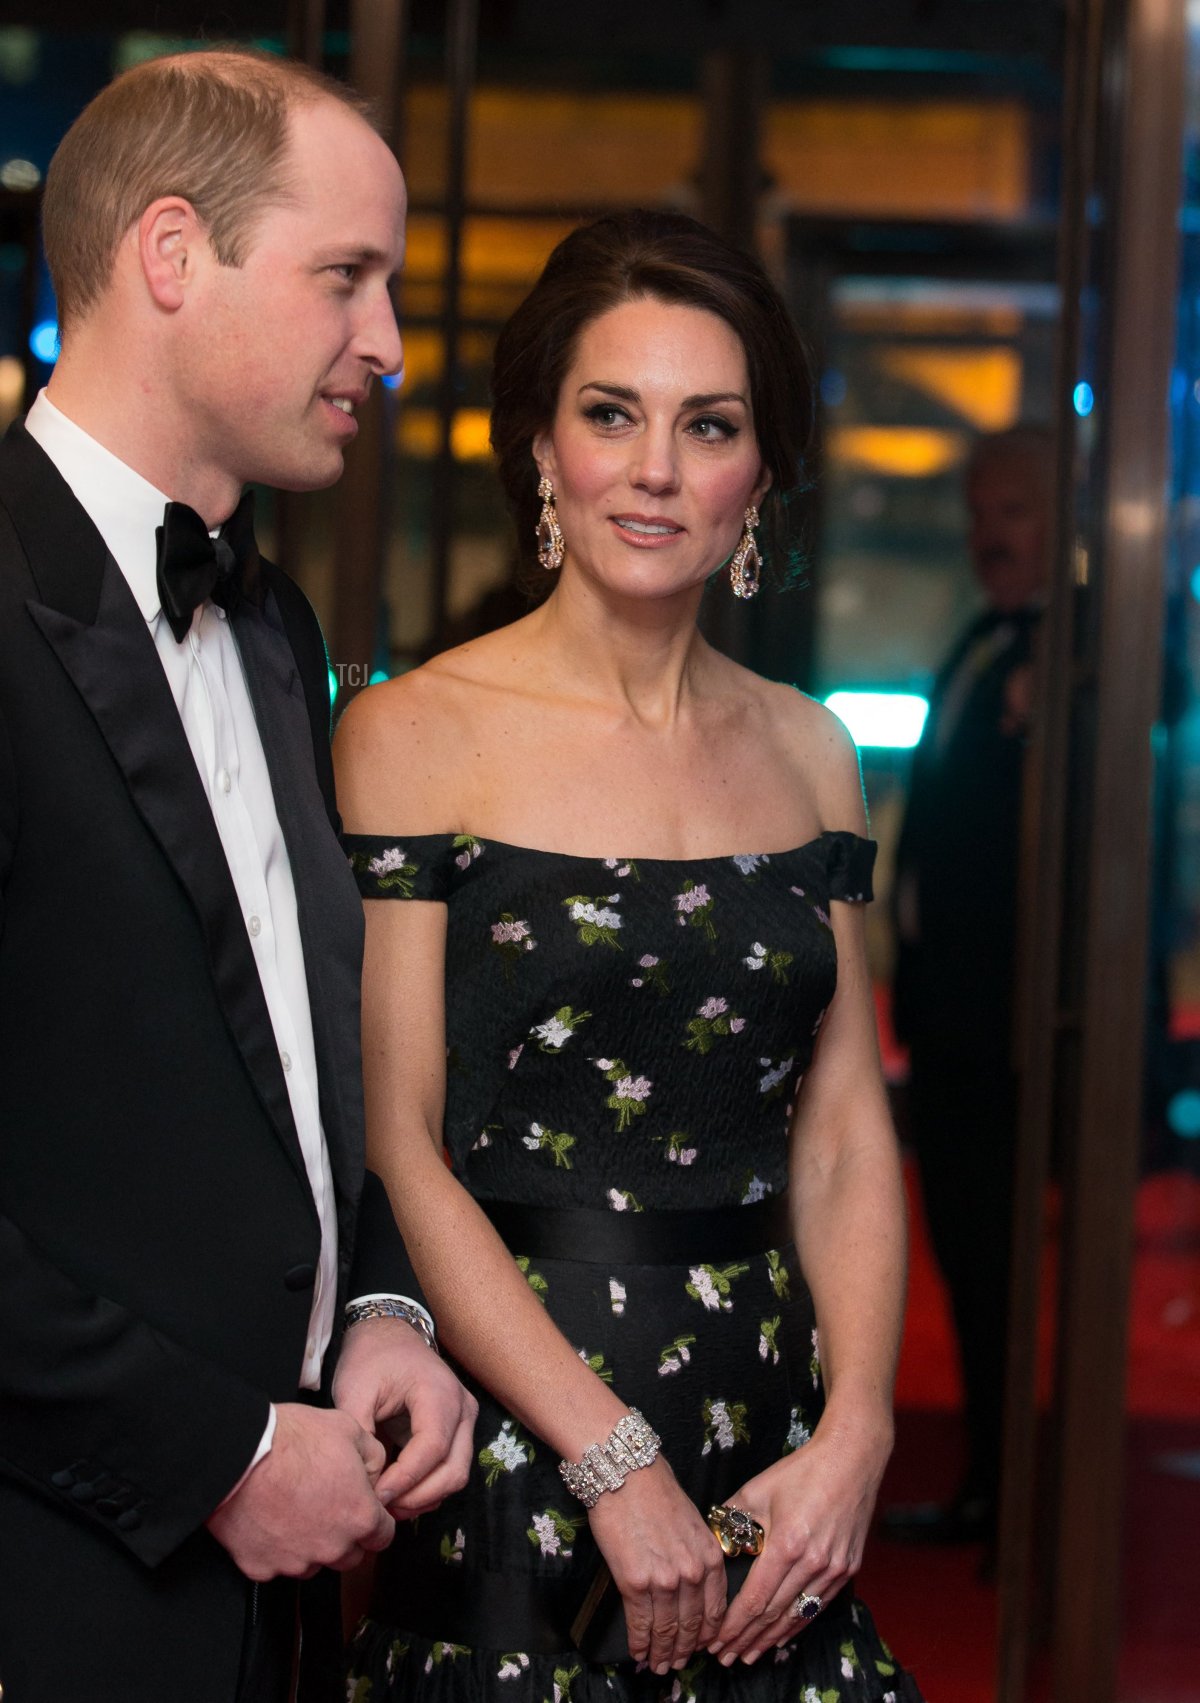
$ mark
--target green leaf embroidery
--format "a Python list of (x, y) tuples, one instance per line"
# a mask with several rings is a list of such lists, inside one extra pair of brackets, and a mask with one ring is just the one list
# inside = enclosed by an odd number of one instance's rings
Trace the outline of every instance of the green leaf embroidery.
[(760, 1327), (759, 1356), (765, 1361), (769, 1358), (772, 1365), (779, 1365), (780, 1353), (777, 1340), (779, 1330), (781, 1326), (781, 1317), (777, 1315), (772, 1318), (761, 1320)]
[(722, 998), (712, 997), (705, 1001), (687, 1025), (689, 1038), (683, 1043), (685, 1048), (707, 1054), (712, 1048), (717, 1038), (738, 1033), (745, 1027), (745, 1020), (729, 1009), (727, 1001)]
[(586, 1350), (580, 1349), (579, 1355), (593, 1372), (604, 1382), (611, 1384), (613, 1380), (613, 1374), (612, 1369), (606, 1366), (604, 1352), (599, 1352), (589, 1355)]
[(465, 1536), (463, 1531), (460, 1527), (454, 1534), (444, 1533), (441, 1539), (439, 1549), (441, 1559), (448, 1564), (460, 1563), (463, 1558), (465, 1543)]
[(515, 1262), (525, 1278), (530, 1288), (545, 1305), (545, 1297), (549, 1289), (548, 1283), (542, 1274), (531, 1269), (531, 1262), (529, 1256), (521, 1255), (515, 1257)]
[(690, 1349), (697, 1339), (694, 1334), (681, 1334), (660, 1351), (658, 1369), (660, 1375), (670, 1375), (680, 1370), (683, 1365), (690, 1362)]
[(790, 1277), (782, 1253), (776, 1249), (768, 1249), (766, 1255), (769, 1271), (769, 1278), (775, 1295), (781, 1299), (790, 1299)]
[(546, 1150), (552, 1153), (556, 1168), (572, 1168), (573, 1163), (568, 1150), (575, 1145), (575, 1138), (567, 1132), (555, 1132), (535, 1122), (530, 1125), (530, 1135), (522, 1138), (523, 1144), (529, 1151)]
[(555, 1668), (553, 1678), (553, 1694), (551, 1699), (544, 1699), (544, 1703), (571, 1703), (571, 1685), (583, 1670), (578, 1664), (569, 1669), (563, 1668)]

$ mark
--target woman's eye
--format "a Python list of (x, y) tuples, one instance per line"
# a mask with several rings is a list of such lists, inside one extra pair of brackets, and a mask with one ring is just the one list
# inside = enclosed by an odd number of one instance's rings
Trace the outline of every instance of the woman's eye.
[(625, 423), (628, 419), (626, 412), (616, 404), (610, 403), (596, 403), (585, 410), (585, 417), (602, 427), (609, 427)]
[(689, 429), (691, 433), (706, 441), (714, 441), (730, 438), (736, 435), (737, 429), (732, 422), (718, 416), (704, 416), (694, 421)]

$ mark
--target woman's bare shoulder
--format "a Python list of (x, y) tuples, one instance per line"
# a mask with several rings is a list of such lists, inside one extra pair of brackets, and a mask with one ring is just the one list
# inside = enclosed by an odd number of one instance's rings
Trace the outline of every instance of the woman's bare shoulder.
[(437, 832), (453, 830), (453, 764), (450, 757), (461, 736), (461, 710), (440, 671), (428, 665), (362, 691), (341, 715), (333, 745), (339, 810), (348, 832)]
[(501, 707), (528, 674), (521, 665), (523, 621), (441, 653), (418, 668), (358, 694), (340, 720), (334, 742), (339, 807), (348, 828), (360, 832), (364, 816), (376, 821), (387, 814), (408, 832), (459, 832), (464, 776), (485, 745), (494, 741)]
[(823, 829), (846, 829), (860, 833), (866, 832), (866, 813), (858, 749), (844, 723), (819, 700), (790, 685), (763, 680), (763, 705), (779, 738), (788, 763), (795, 766), (812, 793)]

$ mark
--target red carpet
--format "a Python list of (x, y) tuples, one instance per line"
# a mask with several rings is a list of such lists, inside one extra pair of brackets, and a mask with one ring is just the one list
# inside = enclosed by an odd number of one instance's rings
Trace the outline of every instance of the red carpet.
[[(1200, 1181), (1181, 1172), (1148, 1177), (1139, 1188), (1127, 1399), (1129, 1415), (1120, 1703), (1200, 1703)], [(884, 1636), (918, 1678), (930, 1703), (994, 1703), (995, 1592), (976, 1579), (978, 1548), (920, 1549), (875, 1539), (869, 1549), (860, 1584)], [(880, 1501), (940, 1498), (955, 1489), (962, 1455), (957, 1416), (959, 1383), (945, 1300), (923, 1227), (910, 1167), (908, 1179), (913, 1222), (908, 1314), (898, 1384), (897, 1445)], [(1046, 1387), (1048, 1391), (1050, 1316), (1042, 1319)], [(1052, 1271), (1054, 1245), (1047, 1249), (1047, 1270)]]

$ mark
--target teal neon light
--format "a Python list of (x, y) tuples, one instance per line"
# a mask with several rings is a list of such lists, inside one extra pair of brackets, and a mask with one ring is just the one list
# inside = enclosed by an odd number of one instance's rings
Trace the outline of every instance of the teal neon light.
[(825, 705), (843, 721), (858, 746), (886, 749), (912, 749), (920, 739), (929, 708), (927, 699), (917, 694), (883, 691), (838, 690), (826, 695)]

